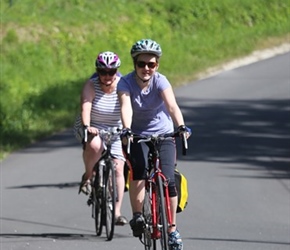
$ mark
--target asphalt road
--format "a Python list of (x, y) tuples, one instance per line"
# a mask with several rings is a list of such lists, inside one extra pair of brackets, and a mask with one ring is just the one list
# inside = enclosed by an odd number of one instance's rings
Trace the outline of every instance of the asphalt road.
[[(290, 250), (290, 95), (290, 53), (282, 55), (239, 68), (224, 72), (210, 78), (194, 82), (175, 90), (177, 98), (188, 125), (193, 129), (193, 135), (189, 142), (190, 149), (186, 158), (178, 154), (178, 169), (188, 177), (189, 195), (189, 204), (185, 211), (178, 215), (178, 225), (184, 241), (184, 250)], [(90, 216), (90, 209), (86, 204), (86, 196), (77, 194), (80, 177), (83, 171), (83, 165), (81, 159), (81, 149), (70, 131), (63, 132), (10, 155), (1, 165), (1, 173), (0, 250), (53, 250), (107, 249), (114, 250), (143, 249), (141, 243), (132, 236), (129, 226), (117, 227), (113, 241), (107, 242), (104, 237), (95, 237), (94, 222)], [(122, 213), (130, 219), (130, 205), (126, 193)]]

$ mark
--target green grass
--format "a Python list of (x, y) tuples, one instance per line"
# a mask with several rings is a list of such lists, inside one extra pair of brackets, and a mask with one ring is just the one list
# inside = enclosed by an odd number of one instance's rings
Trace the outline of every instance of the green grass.
[(290, 23), (289, 19), (290, 9), (288, 0), (155, 0), (112, 0), (108, 1), (68, 0), (0, 0), (1, 28), (0, 38), (1, 44), (0, 113), (1, 144), (0, 158), (11, 151), (24, 146), (42, 137), (71, 126), (78, 111), (80, 91), (84, 81), (94, 70), (94, 60), (99, 51), (108, 50), (117, 52), (122, 59), (121, 72), (126, 73), (133, 69), (129, 52), (133, 43), (142, 38), (152, 38), (161, 44), (163, 52), (159, 71), (167, 76), (173, 85), (177, 86), (195, 78), (197, 74), (210, 67), (250, 53), (254, 50), (280, 44), (289, 39)]

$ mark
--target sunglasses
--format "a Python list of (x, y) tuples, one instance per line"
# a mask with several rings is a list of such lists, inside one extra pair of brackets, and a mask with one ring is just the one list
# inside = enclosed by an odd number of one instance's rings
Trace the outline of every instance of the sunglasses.
[(143, 61), (137, 61), (136, 63), (137, 67), (141, 68), (145, 68), (146, 64), (148, 67), (148, 68), (153, 69), (157, 66), (157, 63), (155, 62), (149, 62), (147, 63)]
[(103, 76), (107, 75), (112, 76), (116, 74), (117, 70), (116, 69), (107, 71), (107, 70), (102, 69), (98, 69), (97, 71), (99, 75)]

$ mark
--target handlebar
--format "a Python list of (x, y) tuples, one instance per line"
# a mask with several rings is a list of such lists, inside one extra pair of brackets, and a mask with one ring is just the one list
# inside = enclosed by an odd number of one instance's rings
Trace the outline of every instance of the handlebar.
[[(108, 138), (108, 139), (119, 136), (121, 132), (121, 129), (116, 127), (111, 127), (107, 129), (103, 129), (99, 130), (97, 135), (94, 136), (97, 136), (98, 135), (104, 138)], [(87, 142), (88, 140), (88, 135), (91, 133), (89, 133), (87, 128), (85, 126), (84, 131), (84, 142)]]
[(178, 131), (175, 131), (175, 132), (167, 134), (162, 135), (154, 134), (148, 136), (136, 135), (132, 134), (134, 135), (127, 137), (127, 154), (129, 155), (130, 153), (131, 139), (138, 139), (137, 143), (144, 142), (155, 142), (162, 141), (167, 139), (179, 137), (181, 136), (182, 142), (182, 154), (185, 156), (188, 148), (187, 138), (185, 132), (180, 134)]
[[(95, 136), (99, 135), (106, 143), (105, 144), (115, 138), (119, 138), (119, 137), (121, 133), (121, 129), (117, 127), (110, 127), (107, 129), (101, 129), (97, 132), (99, 133), (93, 136)], [(92, 133), (89, 133), (87, 127), (84, 127), (83, 133), (84, 131), (83, 146), (84, 151), (86, 147), (86, 143), (88, 140), (88, 135)]]

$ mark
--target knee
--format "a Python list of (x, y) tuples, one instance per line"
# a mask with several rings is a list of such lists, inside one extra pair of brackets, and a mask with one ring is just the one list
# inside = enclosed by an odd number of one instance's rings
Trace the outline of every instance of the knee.
[(87, 144), (86, 149), (88, 149), (88, 150), (93, 152), (97, 152), (101, 150), (103, 150), (103, 145), (101, 140), (99, 136), (94, 136)]
[(124, 162), (122, 161), (117, 161), (115, 162), (116, 164), (116, 169), (115, 167), (116, 171), (115, 169), (116, 175), (116, 177), (119, 177), (124, 175)]

